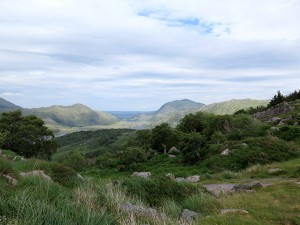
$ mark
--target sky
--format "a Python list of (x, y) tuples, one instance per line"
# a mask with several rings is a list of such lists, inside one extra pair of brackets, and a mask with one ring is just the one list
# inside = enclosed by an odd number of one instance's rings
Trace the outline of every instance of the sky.
[(69, 105), (81, 103), (99, 110), (138, 110), (145, 111), (158, 109), (163, 103), (178, 99), (189, 99), (206, 104), (233, 99), (251, 98), (256, 99), (271, 99), (279, 89), (286, 94), (300, 88), (300, 0), (120, 0), (0, 0), (0, 97), (27, 108), (55, 105)]

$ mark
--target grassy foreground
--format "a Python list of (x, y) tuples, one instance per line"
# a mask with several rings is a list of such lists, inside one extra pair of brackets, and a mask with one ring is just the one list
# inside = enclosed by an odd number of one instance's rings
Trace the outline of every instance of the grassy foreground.
[[(179, 219), (183, 209), (189, 209), (197, 212), (202, 215), (192, 223), (197, 224), (217, 224), (232, 225), (249, 224), (274, 225), (278, 224), (295, 225), (300, 224), (300, 191), (299, 186), (300, 158), (284, 162), (261, 166), (254, 166), (241, 172), (235, 173), (229, 171), (209, 176), (203, 176), (198, 184), (179, 184), (163, 176), (157, 176), (153, 173), (153, 178), (149, 179), (137, 178), (126, 176), (117, 180), (105, 179), (95, 176), (85, 176), (84, 180), (77, 179), (75, 171), (61, 164), (33, 159), (22, 161), (12, 161), (12, 157), (0, 158), (0, 224), (19, 225), (32, 225), (51, 224), (55, 225), (86, 224), (90, 225), (109, 224), (171, 224), (189, 224)], [(253, 178), (260, 180), (270, 178), (271, 186), (258, 189), (256, 193), (240, 193), (232, 195), (223, 195), (217, 198), (206, 192), (201, 185), (205, 183), (237, 183)], [(166, 214), (162, 217), (152, 216), (136, 216), (122, 212), (121, 205), (126, 202), (155, 208), (158, 212)], [(42, 170), (51, 177), (53, 181), (47, 181), (38, 177), (20, 177), (19, 172), (27, 172), (33, 170)], [(233, 214), (220, 215), (220, 210), (227, 208), (246, 209), (250, 213), (246, 215)], [(8, 183), (2, 175), (10, 175), (18, 180), (18, 184), (14, 186)], [(282, 172), (271, 175), (266, 172), (271, 168), (281, 168)], [(193, 169), (189, 175), (193, 175)]]

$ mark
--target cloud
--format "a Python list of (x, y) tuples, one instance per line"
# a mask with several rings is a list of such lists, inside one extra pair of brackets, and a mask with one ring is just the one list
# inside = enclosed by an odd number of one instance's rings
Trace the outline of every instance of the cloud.
[(300, 71), (300, 0), (274, 0), (267, 1), (249, 0), (242, 1), (230, 0), (223, 2), (218, 1), (180, 0), (176, 1), (166, 0), (114, 0), (108, 1), (86, 0), (27, 0), (25, 5), (16, 0), (1, 0), (0, 8), (0, 93), (23, 93), (18, 96), (6, 96), (17, 104), (26, 107), (47, 106), (53, 104), (70, 104), (81, 102), (97, 109), (116, 110), (154, 110), (166, 101), (187, 98), (206, 103), (244, 97), (261, 98), (271, 98), (278, 89), (288, 92), (298, 88)]

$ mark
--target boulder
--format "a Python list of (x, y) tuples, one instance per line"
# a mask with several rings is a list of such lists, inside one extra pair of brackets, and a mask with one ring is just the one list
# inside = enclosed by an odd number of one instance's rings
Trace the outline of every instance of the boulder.
[(252, 190), (252, 189), (262, 187), (262, 184), (258, 181), (253, 181), (248, 183), (242, 184), (237, 184), (233, 186), (233, 190), (237, 191), (241, 191)]
[(180, 153), (180, 149), (179, 151), (176, 147), (174, 147), (170, 148), (170, 150), (168, 152), (168, 154), (175, 154), (178, 153), (176, 154)]
[(34, 170), (36, 171), (26, 172), (28, 173), (22, 172), (18, 174), (23, 177), (32, 176), (38, 176), (48, 181), (52, 181), (51, 177), (45, 174), (44, 171), (40, 170)]
[(228, 149), (226, 149), (222, 151), (220, 155), (224, 155), (225, 156), (229, 154), (230, 152), (230, 150)]
[(135, 172), (130, 176), (135, 176), (139, 177), (148, 178), (152, 175), (151, 174), (150, 172)]
[(171, 158), (176, 158), (176, 155), (170, 155), (172, 154), (168, 155), (170, 159)]
[(14, 186), (16, 186), (18, 183), (18, 181), (12, 177), (8, 175), (3, 175), (4, 179), (5, 177), (8, 182), (9, 183), (13, 185)]
[(179, 177), (175, 178), (176, 182), (181, 183), (182, 182), (186, 182), (186, 179), (182, 177)]
[(189, 223), (193, 221), (193, 219), (195, 219), (199, 217), (200, 215), (199, 213), (192, 211), (188, 209), (183, 209), (181, 216), (181, 219), (184, 221)]
[(156, 217), (158, 216), (161, 217), (165, 215), (158, 213), (155, 209), (151, 208), (146, 208), (142, 206), (136, 205), (134, 205), (128, 202), (124, 203), (123, 203), (120, 208), (121, 210), (122, 211), (126, 213), (136, 215), (134, 216), (139, 216)]
[(172, 173), (168, 173), (167, 172), (166, 177), (172, 178), (170, 179), (175, 179), (175, 177)]
[(191, 183), (195, 183), (199, 182), (200, 178), (200, 176), (196, 175), (194, 176), (190, 176), (185, 179), (186, 181)]
[(249, 214), (247, 210), (241, 209), (222, 209), (220, 212), (221, 215), (232, 214), (237, 214), (235, 213), (242, 214)]

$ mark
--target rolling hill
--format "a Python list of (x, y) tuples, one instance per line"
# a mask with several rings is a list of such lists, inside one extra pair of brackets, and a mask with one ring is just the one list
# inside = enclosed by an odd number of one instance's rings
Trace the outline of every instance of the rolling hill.
[(242, 109), (246, 109), (251, 107), (255, 108), (258, 106), (266, 106), (269, 102), (269, 100), (257, 100), (251, 99), (247, 98), (249, 99), (235, 99), (227, 101), (216, 103), (211, 104), (204, 106), (206, 107), (201, 108), (201, 112), (202, 111), (218, 115), (232, 114), (237, 111)]
[(58, 125), (70, 127), (79, 127), (97, 125), (107, 125), (116, 122), (116, 118), (109, 114), (102, 112), (93, 110), (85, 105), (79, 104), (75, 104), (71, 106), (64, 106), (56, 105), (49, 107), (45, 107), (29, 109), (24, 109), (24, 114), (33, 114), (43, 119), (47, 124), (54, 125)]

